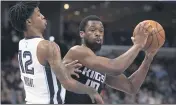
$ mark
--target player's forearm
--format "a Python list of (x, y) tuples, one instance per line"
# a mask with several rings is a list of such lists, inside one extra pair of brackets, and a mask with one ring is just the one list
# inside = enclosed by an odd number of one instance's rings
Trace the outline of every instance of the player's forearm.
[(115, 62), (112, 64), (116, 65), (114, 66), (117, 70), (117, 68), (120, 68), (121, 71), (119, 72), (121, 73), (125, 71), (131, 64), (137, 56), (140, 50), (141, 50), (140, 46), (136, 45), (133, 45), (129, 50), (120, 56), (116, 58), (113, 60)]
[(132, 84), (127, 77), (123, 74), (122, 74), (118, 76), (116, 76), (106, 75), (106, 78), (105, 83), (112, 88), (117, 89), (115, 90), (119, 90), (128, 94), (133, 94), (133, 85)]
[(138, 70), (133, 73), (128, 79), (129, 79), (133, 87), (133, 92), (136, 93), (137, 93), (137, 92), (141, 86), (144, 81), (144, 79), (145, 79), (149, 69), (151, 63), (153, 59), (154, 58), (149, 58), (145, 57), (145, 58)]
[(65, 67), (62, 63), (58, 66), (53, 66), (56, 68), (53, 68), (57, 77), (61, 83), (64, 87), (65, 88), (70, 91), (80, 94), (92, 94), (96, 92), (96, 90), (91, 87), (85, 85), (73, 79), (72, 78), (68, 70), (67, 71)]
[(71, 79), (70, 80), (64, 83), (64, 86), (66, 89), (75, 93), (82, 94), (89, 94), (87, 95), (91, 94), (96, 93), (96, 90), (93, 88), (78, 82), (78, 81)]

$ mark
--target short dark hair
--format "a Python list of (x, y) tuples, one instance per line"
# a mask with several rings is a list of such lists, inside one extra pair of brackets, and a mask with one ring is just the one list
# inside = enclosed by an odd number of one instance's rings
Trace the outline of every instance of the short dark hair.
[(35, 8), (39, 6), (39, 2), (33, 1), (27, 2), (27, 1), (25, 2), (19, 2), (15, 5), (10, 8), (9, 10), (9, 14), (10, 22), (12, 25), (16, 30), (21, 32), (26, 31), (26, 20), (31, 16), (34, 11)]
[(90, 15), (86, 17), (81, 21), (79, 28), (79, 31), (85, 31), (85, 27), (87, 24), (87, 22), (91, 20), (96, 21), (101, 21), (101, 20), (98, 16), (94, 15)]

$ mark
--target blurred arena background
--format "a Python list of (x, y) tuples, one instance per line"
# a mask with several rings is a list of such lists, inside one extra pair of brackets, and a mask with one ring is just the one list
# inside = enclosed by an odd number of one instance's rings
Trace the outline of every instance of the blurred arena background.
[[(99, 54), (105, 56), (112, 58), (121, 54), (126, 51), (132, 44), (131, 38), (134, 27), (141, 21), (147, 19), (151, 19), (157, 21), (164, 27), (166, 34), (166, 40), (164, 45), (155, 58), (151, 66), (148, 74), (146, 79), (137, 95), (131, 96), (121, 92), (105, 86), (105, 88), (102, 92), (102, 95), (106, 103), (113, 104), (176, 104), (176, 6), (176, 2), (172, 1), (152, 2), (113, 2), (107, 1), (103, 2), (97, 1), (96, 2), (90, 1), (88, 2), (84, 1), (70, 2), (64, 1), (60, 2), (56, 1), (42, 1), (40, 5), (41, 13), (45, 16), (49, 23), (47, 27), (45, 34), (45, 38), (55, 42), (60, 45), (62, 54), (62, 58), (71, 46), (75, 45), (80, 43), (78, 29), (80, 21), (85, 17), (89, 15), (96, 15), (100, 17), (103, 21), (105, 26), (105, 32), (104, 45), (102, 49)], [(24, 103), (24, 97), (23, 85), (20, 79), (20, 75), (17, 58), (18, 47), (18, 43), (21, 38), (23, 38), (23, 35), (13, 29), (9, 22), (8, 15), (8, 10), (12, 5), (16, 3), (15, 1), (2, 1), (1, 4), (1, 103), (18, 104)], [(138, 68), (142, 61), (145, 53), (141, 52), (134, 62), (125, 72), (127, 76), (134, 72)]]

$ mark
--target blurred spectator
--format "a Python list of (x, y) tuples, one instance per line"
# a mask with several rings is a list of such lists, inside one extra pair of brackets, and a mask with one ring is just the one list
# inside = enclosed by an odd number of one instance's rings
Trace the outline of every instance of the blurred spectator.
[(23, 84), (20, 77), (20, 72), (18, 64), (17, 54), (15, 54), (13, 58), (11, 59), (13, 60), (8, 60), (5, 62), (3, 63), (2, 61), (2, 67), (1, 74), (2, 72), (1, 76), (2, 74), (1, 81), (1, 93), (2, 91), (1, 95), (2, 99), (1, 103), (11, 104), (24, 103), (24, 99)]
[[(127, 94), (125, 94), (125, 97), (121, 99), (118, 93), (122, 93), (120, 92), (110, 88), (109, 87), (105, 88), (106, 94), (104, 97), (104, 98), (107, 102), (112, 103), (118, 104), (120, 102), (124, 104), (172, 104), (176, 103), (175, 97), (175, 93), (172, 92), (176, 90), (174, 90), (176, 85), (175, 84), (175, 80), (174, 82), (171, 86), (169, 83), (170, 79), (168, 75), (167, 70), (169, 66), (166, 66), (166, 64), (162, 62), (168, 62), (171, 60), (165, 59), (161, 59), (163, 60), (158, 59), (158, 61), (156, 58), (155, 62), (153, 62), (151, 66), (148, 74), (144, 82), (139, 91), (136, 95), (132, 96)], [(137, 71), (137, 66), (135, 62), (134, 62), (128, 69), (126, 74), (128, 75), (132, 74), (136, 69)]]

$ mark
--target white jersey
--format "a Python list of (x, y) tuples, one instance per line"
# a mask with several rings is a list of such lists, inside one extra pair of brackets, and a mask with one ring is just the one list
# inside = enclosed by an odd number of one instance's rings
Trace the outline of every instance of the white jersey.
[(65, 100), (65, 90), (58, 80), (57, 80), (55, 75), (51, 69), (50, 68), (49, 64), (44, 66), (39, 63), (37, 56), (37, 47), (40, 41), (44, 40), (43, 39), (38, 37), (30, 37), (32, 38), (24, 39), (20, 40), (19, 45), (19, 50), (18, 57), (20, 68), (21, 74), (21, 78), (23, 82), (25, 91), (26, 97), (25, 99), (27, 104), (63, 104)]

